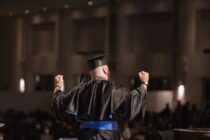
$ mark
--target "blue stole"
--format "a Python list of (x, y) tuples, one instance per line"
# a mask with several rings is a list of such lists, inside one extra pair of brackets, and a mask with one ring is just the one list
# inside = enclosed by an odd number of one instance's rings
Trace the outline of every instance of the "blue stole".
[(88, 128), (92, 129), (105, 130), (118, 130), (118, 123), (115, 121), (82, 121), (80, 124), (80, 128)]

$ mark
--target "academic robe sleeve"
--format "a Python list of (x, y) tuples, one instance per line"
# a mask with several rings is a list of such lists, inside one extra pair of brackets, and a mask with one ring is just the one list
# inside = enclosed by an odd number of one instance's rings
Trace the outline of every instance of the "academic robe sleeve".
[(139, 113), (143, 113), (142, 114), (144, 118), (145, 110), (145, 100), (147, 92), (147, 91), (143, 85), (141, 85), (141, 86), (131, 91), (126, 90), (125, 88), (115, 89), (114, 88), (112, 97), (113, 95), (112, 105), (113, 111), (115, 115), (118, 118), (125, 118), (131, 120), (133, 120)]
[(56, 90), (54, 93), (53, 99), (52, 102), (52, 108), (55, 114), (57, 119), (61, 120), (64, 114), (64, 111), (66, 106), (64, 101), (65, 95), (61, 90)]
[(71, 99), (72, 98), (74, 97), (71, 97), (76, 95), (72, 93), (74, 93), (74, 90), (72, 90), (67, 93), (65, 93), (58, 89), (59, 90), (56, 90), (55, 89), (53, 98), (52, 103), (52, 107), (57, 119), (61, 120), (64, 119), (67, 114), (67, 112), (66, 112), (69, 102)]

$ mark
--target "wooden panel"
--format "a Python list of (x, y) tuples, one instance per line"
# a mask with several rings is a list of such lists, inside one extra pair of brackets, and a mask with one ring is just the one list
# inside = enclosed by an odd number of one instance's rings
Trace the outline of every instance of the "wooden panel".
[(130, 24), (130, 36), (128, 36), (130, 39), (130, 45), (129, 50), (131, 51), (140, 50), (137, 48), (142, 48), (143, 50), (147, 52), (149, 51), (153, 53), (170, 52), (170, 51), (173, 46), (173, 28), (172, 15), (167, 13), (163, 13), (161, 14), (151, 14), (139, 15), (131, 16), (129, 20)]
[(208, 10), (201, 10), (203, 11), (198, 11), (197, 14), (197, 49), (202, 51), (210, 49), (210, 38), (209, 40), (210, 34), (210, 11)]
[(14, 19), (5, 18), (4, 20), (4, 18), (0, 20), (0, 58), (1, 62), (0, 75), (0, 90), (8, 90), (13, 89), (14, 80), (15, 62), (14, 60), (16, 59), (15, 56), (16, 50), (15, 46), (16, 48), (16, 24)]
[(54, 40), (55, 42), (55, 27), (54, 23), (41, 23), (43, 24), (33, 25), (33, 45), (32, 43), (33, 48), (33, 52), (31, 52), (35, 55), (40, 54), (45, 54), (52, 53), (54, 49), (55, 44)]
[(78, 53), (100, 53), (105, 51), (105, 23), (104, 19), (100, 18), (96, 18), (98, 19), (89, 19), (79, 20), (74, 22), (75, 31), (74, 40), (74, 44), (75, 52)]

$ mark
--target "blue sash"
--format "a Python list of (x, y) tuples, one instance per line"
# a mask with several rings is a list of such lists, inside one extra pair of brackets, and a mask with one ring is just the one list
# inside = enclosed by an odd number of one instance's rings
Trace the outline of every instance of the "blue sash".
[(82, 121), (80, 124), (80, 128), (88, 128), (92, 129), (107, 130), (118, 130), (118, 123), (115, 121)]

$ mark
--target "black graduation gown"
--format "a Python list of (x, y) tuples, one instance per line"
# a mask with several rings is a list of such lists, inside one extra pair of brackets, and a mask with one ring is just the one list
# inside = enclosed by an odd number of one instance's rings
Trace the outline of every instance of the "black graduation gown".
[[(58, 90), (54, 95), (53, 100), (53, 108), (58, 118), (62, 119), (65, 116), (73, 116), (78, 121), (113, 121), (121, 119), (121, 118), (131, 120), (135, 118), (137, 114), (141, 111), (145, 112), (145, 103), (146, 89), (142, 86), (139, 87), (131, 91), (129, 91), (124, 88), (117, 88), (113, 81), (107, 81), (100, 78), (96, 80), (92, 80), (81, 84), (72, 89), (71, 91), (66, 94)], [(85, 129), (81, 129), (81, 133), (78, 137), (82, 140), (117, 140), (121, 138), (118, 131), (103, 130)]]

